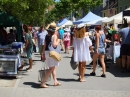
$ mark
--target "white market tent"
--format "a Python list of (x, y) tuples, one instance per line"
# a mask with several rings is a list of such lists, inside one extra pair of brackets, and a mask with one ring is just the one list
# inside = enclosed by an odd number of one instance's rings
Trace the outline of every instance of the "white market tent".
[(102, 21), (108, 19), (108, 17), (104, 17), (100, 19), (99, 19), (89, 22), (85, 23), (89, 26), (94, 25), (102, 25)]
[[(119, 23), (117, 24), (122, 23), (123, 12), (121, 12), (107, 19), (102, 21), (104, 23)], [(128, 19), (126, 20), (129, 21), (130, 21), (130, 17), (123, 17)], [(130, 8), (129, 8), (125, 10), (130, 10)]]
[(90, 11), (86, 16), (79, 20), (72, 23), (76, 25), (77, 24), (85, 23), (95, 20), (103, 18), (95, 14)]
[(69, 20), (67, 22), (60, 26), (60, 27), (64, 27), (68, 25), (68, 26), (73, 25), (73, 22)]

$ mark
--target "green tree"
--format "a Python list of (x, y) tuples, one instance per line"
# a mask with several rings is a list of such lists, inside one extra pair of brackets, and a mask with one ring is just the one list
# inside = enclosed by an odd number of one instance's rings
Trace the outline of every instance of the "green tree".
[(23, 23), (30, 25), (39, 25), (43, 24), (45, 17), (45, 12), (48, 7), (54, 3), (54, 1), (52, 0), (0, 0), (0, 10), (9, 14), (10, 15), (11, 15), (16, 18)]
[[(86, 14), (89, 10), (101, 5), (102, 1), (103, 0), (60, 0), (59, 2), (55, 2), (55, 9), (50, 12), (49, 13), (47, 19), (46, 17), (46, 21), (54, 21), (54, 19), (57, 20), (62, 17), (65, 17), (70, 16), (71, 12), (73, 12), (74, 16), (79, 16), (81, 15), (80, 11), (83, 10)], [(51, 15), (52, 17), (49, 16)], [(49, 17), (51, 18), (48, 18)]]

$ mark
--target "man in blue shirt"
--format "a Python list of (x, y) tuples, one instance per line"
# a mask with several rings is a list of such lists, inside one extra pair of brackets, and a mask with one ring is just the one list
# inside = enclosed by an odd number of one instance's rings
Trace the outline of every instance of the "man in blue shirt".
[(59, 32), (58, 30), (60, 40), (61, 50), (62, 52), (64, 50), (63, 39), (64, 31), (61, 27), (59, 30)]
[(126, 71), (125, 70), (125, 64), (127, 64), (127, 71), (129, 71), (130, 69), (130, 23), (128, 23), (128, 27), (124, 28), (119, 31), (119, 40), (122, 36), (121, 48), (121, 52), (122, 62), (122, 72)]
[(39, 31), (38, 31), (36, 35), (38, 42), (39, 51), (41, 56), (41, 60), (42, 60), (44, 53), (44, 48), (43, 50), (44, 46), (44, 44), (45, 36), (49, 33), (43, 28), (45, 27), (41, 26)]

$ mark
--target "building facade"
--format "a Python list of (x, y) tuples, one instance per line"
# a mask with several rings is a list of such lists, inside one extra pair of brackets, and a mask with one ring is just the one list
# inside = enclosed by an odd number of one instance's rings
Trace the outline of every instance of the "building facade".
[(130, 7), (130, 0), (118, 0), (118, 13), (121, 12)]
[(103, 4), (102, 17), (110, 17), (117, 14), (118, 12), (118, 0), (103, 0)]

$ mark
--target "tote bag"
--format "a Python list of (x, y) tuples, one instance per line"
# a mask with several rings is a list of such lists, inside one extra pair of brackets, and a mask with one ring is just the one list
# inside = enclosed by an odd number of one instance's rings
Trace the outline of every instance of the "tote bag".
[[(45, 62), (42, 67), (41, 70), (38, 71), (38, 82), (42, 82), (43, 78), (44, 78), (46, 73), (48, 69), (46, 63), (47, 62)], [(51, 80), (51, 74), (46, 81), (47, 82)]]
[(70, 63), (72, 69), (74, 70), (78, 67), (78, 63), (76, 62), (74, 62), (74, 57), (72, 55)]

